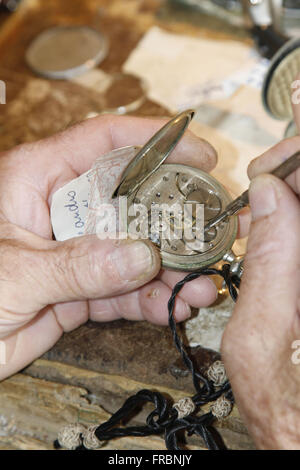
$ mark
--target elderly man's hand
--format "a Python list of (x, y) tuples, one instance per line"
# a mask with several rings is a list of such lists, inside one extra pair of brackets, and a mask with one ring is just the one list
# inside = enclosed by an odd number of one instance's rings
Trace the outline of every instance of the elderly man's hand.
[[(273, 176), (264, 174), (277, 166), (285, 159), (300, 149), (300, 136), (283, 141), (250, 164), (248, 172), (251, 180), (249, 195), (252, 217), (245, 263), (245, 268), (238, 301), (232, 317), (223, 335), (222, 354), (239, 410), (258, 447), (268, 449), (300, 449), (300, 363), (300, 205), (299, 199), (300, 189), (300, 168), (283, 182)], [(300, 109), (295, 106), (295, 118), (300, 131)]]
[[(161, 270), (159, 253), (150, 242), (142, 241), (116, 243), (112, 240), (101, 241), (95, 236), (85, 236), (62, 242), (53, 241), (49, 210), (52, 194), (63, 185), (89, 169), (97, 157), (115, 148), (130, 145), (143, 145), (165, 122), (158, 120), (108, 116), (88, 120), (60, 134), (45, 140), (20, 146), (2, 155), (0, 162), (0, 339), (6, 350), (6, 365), (0, 365), (0, 378), (4, 378), (22, 368), (53, 346), (63, 332), (72, 330), (89, 319), (99, 321), (108, 321), (122, 317), (127, 319), (138, 320), (146, 319), (157, 324), (167, 324), (167, 304), (173, 285), (182, 278), (183, 274)], [(216, 153), (208, 143), (188, 132), (167, 161), (180, 162), (209, 171), (216, 165)], [(177, 300), (175, 315), (178, 322), (190, 316), (190, 305), (196, 307), (205, 306), (216, 300), (216, 287), (210, 279), (203, 277), (185, 286)]]

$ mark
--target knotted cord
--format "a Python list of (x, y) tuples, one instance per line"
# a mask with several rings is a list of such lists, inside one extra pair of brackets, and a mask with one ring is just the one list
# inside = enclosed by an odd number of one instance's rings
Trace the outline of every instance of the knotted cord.
[[(225, 447), (212, 424), (215, 418), (222, 419), (230, 413), (234, 400), (230, 384), (226, 378), (224, 370), (223, 379), (220, 384), (220, 370), (216, 378), (214, 374), (216, 367), (205, 376), (197, 371), (177, 332), (177, 328), (173, 313), (177, 296), (185, 284), (202, 276), (218, 275), (223, 277), (229, 292), (233, 300), (237, 301), (240, 278), (236, 275), (231, 273), (229, 264), (224, 264), (220, 270), (212, 268), (205, 268), (189, 274), (175, 285), (168, 303), (169, 323), (175, 345), (185, 365), (192, 375), (193, 383), (196, 393), (193, 397), (184, 398), (174, 405), (160, 393), (145, 389), (128, 398), (120, 409), (107, 421), (99, 425), (86, 429), (81, 425), (77, 424), (68, 426), (59, 434), (58, 439), (54, 443), (55, 448), (66, 447), (70, 449), (93, 449), (101, 447), (105, 442), (117, 437), (134, 436), (164, 435), (167, 450), (181, 450), (178, 443), (179, 434), (186, 432), (188, 436), (195, 434), (202, 438), (207, 448), (211, 450), (225, 449)], [(131, 416), (133, 412), (149, 401), (154, 405), (154, 410), (148, 415), (145, 426), (138, 426), (116, 427)], [(213, 402), (209, 412), (200, 415), (200, 406)], [(221, 361), (217, 361), (217, 368), (223, 367)]]

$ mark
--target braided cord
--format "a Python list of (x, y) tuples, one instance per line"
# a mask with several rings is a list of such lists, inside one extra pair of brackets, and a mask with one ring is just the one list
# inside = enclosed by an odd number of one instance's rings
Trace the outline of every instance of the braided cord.
[[(111, 416), (109, 420), (99, 425), (95, 430), (95, 436), (101, 441), (107, 441), (114, 438), (126, 436), (144, 436), (164, 434), (167, 450), (181, 450), (178, 444), (178, 434), (184, 430), (188, 436), (195, 434), (202, 438), (207, 448), (213, 450), (224, 449), (225, 447), (216, 431), (212, 427), (212, 423), (215, 418), (211, 411), (201, 415), (190, 415), (180, 418), (177, 409), (160, 393), (144, 389), (127, 399), (121, 408)], [(233, 301), (237, 300), (240, 283), (239, 277), (230, 273), (230, 264), (224, 264), (221, 270), (210, 268), (205, 268), (189, 274), (175, 285), (168, 303), (169, 323), (175, 345), (185, 365), (192, 375), (193, 383), (196, 393), (191, 399), (196, 408), (211, 402), (218, 400), (222, 395), (233, 404), (234, 400), (230, 385), (228, 381), (219, 387), (215, 387), (214, 383), (197, 371), (178, 334), (176, 324), (173, 313), (177, 296), (186, 283), (193, 281), (203, 275), (218, 275), (223, 277)], [(153, 403), (155, 407), (146, 420), (146, 426), (115, 427), (130, 416), (137, 409), (148, 402)], [(53, 443), (56, 448), (60, 447), (58, 440)], [(77, 449), (85, 449), (82, 443)]]

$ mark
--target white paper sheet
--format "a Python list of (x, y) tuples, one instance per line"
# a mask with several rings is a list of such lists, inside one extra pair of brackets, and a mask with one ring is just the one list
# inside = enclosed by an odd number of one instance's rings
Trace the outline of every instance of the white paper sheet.
[(161, 104), (171, 111), (175, 112), (192, 107), (196, 107), (207, 100), (220, 99), (230, 96), (243, 84), (247, 83), (253, 87), (261, 86), (262, 79), (268, 62), (262, 59), (254, 52), (252, 48), (238, 41), (220, 41), (174, 34), (164, 31), (157, 27), (152, 27), (144, 36), (138, 45), (130, 55), (123, 67), (124, 71), (137, 75), (142, 78), (148, 83), (149, 89), (148, 97)]

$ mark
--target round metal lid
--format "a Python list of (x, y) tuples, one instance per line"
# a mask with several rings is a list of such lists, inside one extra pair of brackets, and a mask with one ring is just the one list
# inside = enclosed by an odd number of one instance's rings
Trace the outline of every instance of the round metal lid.
[(291, 101), (291, 84), (296, 78), (299, 71), (300, 63), (300, 38), (295, 38), (290, 40), (279, 49), (272, 59), (269, 68), (265, 77), (262, 89), (262, 98), (263, 104), (267, 112), (274, 118), (281, 120), (291, 119), (293, 115)]
[(141, 149), (127, 167), (124, 172), (120, 183), (113, 193), (112, 197), (123, 196), (129, 196), (156, 170), (160, 167), (180, 140), (190, 122), (194, 115), (194, 110), (186, 110), (171, 120), (152, 137)]
[(87, 26), (59, 26), (45, 30), (34, 39), (27, 50), (25, 57), (27, 63), (35, 73), (53, 79), (68, 79), (74, 77), (91, 69), (97, 65), (106, 57), (108, 49), (108, 42), (105, 36), (93, 29)]

